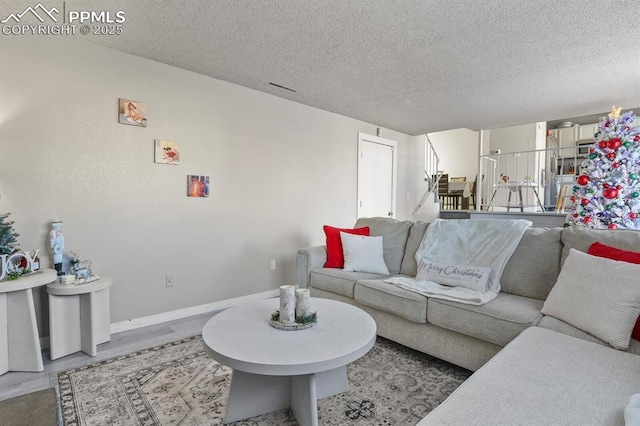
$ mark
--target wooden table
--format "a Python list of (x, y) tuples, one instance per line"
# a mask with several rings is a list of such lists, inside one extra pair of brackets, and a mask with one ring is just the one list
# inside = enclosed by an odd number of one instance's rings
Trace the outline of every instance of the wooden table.
[(58, 278), (55, 270), (45, 269), (11, 281), (7, 280), (0, 282), (0, 375), (10, 371), (27, 371), (34, 372), (43, 371), (43, 363), (32, 289), (53, 282)]
[(91, 356), (97, 356), (97, 345), (110, 341), (110, 301), (109, 288), (112, 284), (111, 277), (104, 276), (98, 280), (79, 285), (54, 283), (47, 286), (49, 297), (50, 347), (50, 358), (53, 360), (75, 352), (82, 351)]
[(286, 331), (275, 329), (269, 325), (270, 316), (279, 306), (279, 299), (275, 298), (234, 307), (216, 315), (205, 324), (202, 335), (206, 351), (219, 362), (232, 368), (233, 374), (225, 416), (225, 424), (289, 407), (301, 426), (317, 426), (317, 399), (348, 391), (346, 365), (364, 355), (373, 347), (376, 337), (376, 326), (374, 320), (364, 311), (351, 305), (327, 299), (311, 298), (312, 310), (318, 314), (318, 323), (309, 329), (296, 331)]

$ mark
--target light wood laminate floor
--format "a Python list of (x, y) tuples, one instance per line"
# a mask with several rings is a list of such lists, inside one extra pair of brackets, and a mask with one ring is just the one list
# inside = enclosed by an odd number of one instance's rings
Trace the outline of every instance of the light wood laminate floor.
[(100, 361), (127, 354), (140, 350), (192, 336), (201, 334), (204, 325), (217, 311), (132, 330), (111, 335), (111, 341), (98, 346), (97, 356), (93, 357), (79, 352), (51, 361), (49, 357), (48, 349), (43, 350), (44, 372), (8, 372), (0, 377), (0, 401), (55, 386), (57, 373), (63, 371)]

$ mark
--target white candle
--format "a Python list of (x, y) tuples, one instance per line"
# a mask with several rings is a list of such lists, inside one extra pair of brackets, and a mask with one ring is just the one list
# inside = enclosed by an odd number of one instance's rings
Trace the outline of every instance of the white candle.
[(296, 290), (296, 318), (307, 317), (312, 314), (311, 309), (310, 290), (305, 288)]
[(280, 313), (279, 322), (286, 324), (294, 323), (295, 319), (295, 286), (291, 285), (285, 285), (280, 287)]

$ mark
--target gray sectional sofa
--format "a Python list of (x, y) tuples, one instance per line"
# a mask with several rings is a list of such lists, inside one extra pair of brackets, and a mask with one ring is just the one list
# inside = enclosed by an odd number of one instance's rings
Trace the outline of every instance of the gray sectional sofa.
[[(370, 314), (376, 321), (379, 335), (406, 346), (474, 371), (488, 364), (468, 381), (471, 392), (499, 380), (500, 372), (523, 371), (522, 377), (539, 377), (545, 371), (554, 371), (541, 363), (538, 351), (526, 349), (532, 345), (543, 348), (536, 340), (548, 341), (547, 346), (566, 345), (569, 356), (550, 355), (560, 360), (554, 370), (565, 370), (560, 362), (566, 362), (568, 367), (577, 361), (572, 357), (577, 353), (593, 353), (593, 360), (578, 365), (588, 370), (602, 364), (609, 354), (612, 364), (606, 367), (615, 370), (617, 361), (633, 367), (631, 371), (611, 376), (616, 381), (622, 376), (633, 378), (618, 393), (606, 392), (607, 386), (619, 386), (615, 383), (601, 383), (602, 390), (611, 398), (634, 388), (640, 392), (640, 342), (632, 339), (627, 352), (614, 349), (602, 340), (555, 318), (542, 315), (541, 310), (560, 273), (561, 267), (571, 248), (584, 252), (596, 241), (627, 250), (640, 251), (640, 231), (594, 230), (580, 227), (562, 228), (530, 228), (526, 230), (518, 246), (508, 262), (501, 277), (501, 291), (497, 298), (481, 306), (470, 305), (427, 297), (384, 282), (387, 277), (375, 274), (351, 272), (323, 267), (326, 257), (326, 247), (320, 246), (299, 249), (297, 255), (298, 285), (311, 288), (311, 296), (334, 299), (358, 306)], [(428, 228), (428, 223), (403, 221), (386, 218), (364, 218), (358, 220), (354, 227), (368, 226), (372, 236), (383, 236), (384, 258), (391, 276), (415, 276), (417, 272), (415, 254)], [(470, 411), (457, 409), (469, 405), (465, 382), (447, 401), (424, 420), (425, 424), (542, 424), (533, 417), (527, 418), (520, 416), (503, 423), (497, 418), (480, 421)], [(559, 385), (555, 388), (560, 395), (550, 392), (557, 399), (564, 393), (590, 392), (580, 381), (557, 384), (551, 376), (535, 382), (541, 387), (548, 378), (548, 386)], [(585, 398), (606, 414), (602, 417), (611, 420), (601, 424), (620, 424), (626, 399), (619, 400), (616, 407), (605, 406)], [(510, 390), (499, 386), (494, 394), (485, 391), (484, 398), (504, 398), (509, 394), (519, 402), (531, 399), (531, 395), (517, 387)], [(599, 424), (579, 421), (600, 418), (585, 410), (583, 420), (551, 422), (545, 424)], [(514, 348), (491, 359), (515, 338)], [(595, 376), (602, 380), (605, 373)]]

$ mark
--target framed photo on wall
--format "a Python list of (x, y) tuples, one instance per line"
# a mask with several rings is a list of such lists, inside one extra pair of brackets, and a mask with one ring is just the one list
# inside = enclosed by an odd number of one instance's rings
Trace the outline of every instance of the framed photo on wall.
[(119, 123), (124, 124), (142, 127), (147, 127), (147, 104), (141, 102), (119, 98)]
[(209, 176), (188, 175), (188, 190), (187, 195), (190, 197), (209, 197)]
[(178, 165), (180, 161), (180, 153), (179, 144), (171, 141), (161, 140), (155, 139), (154, 159), (155, 163), (175, 165)]

